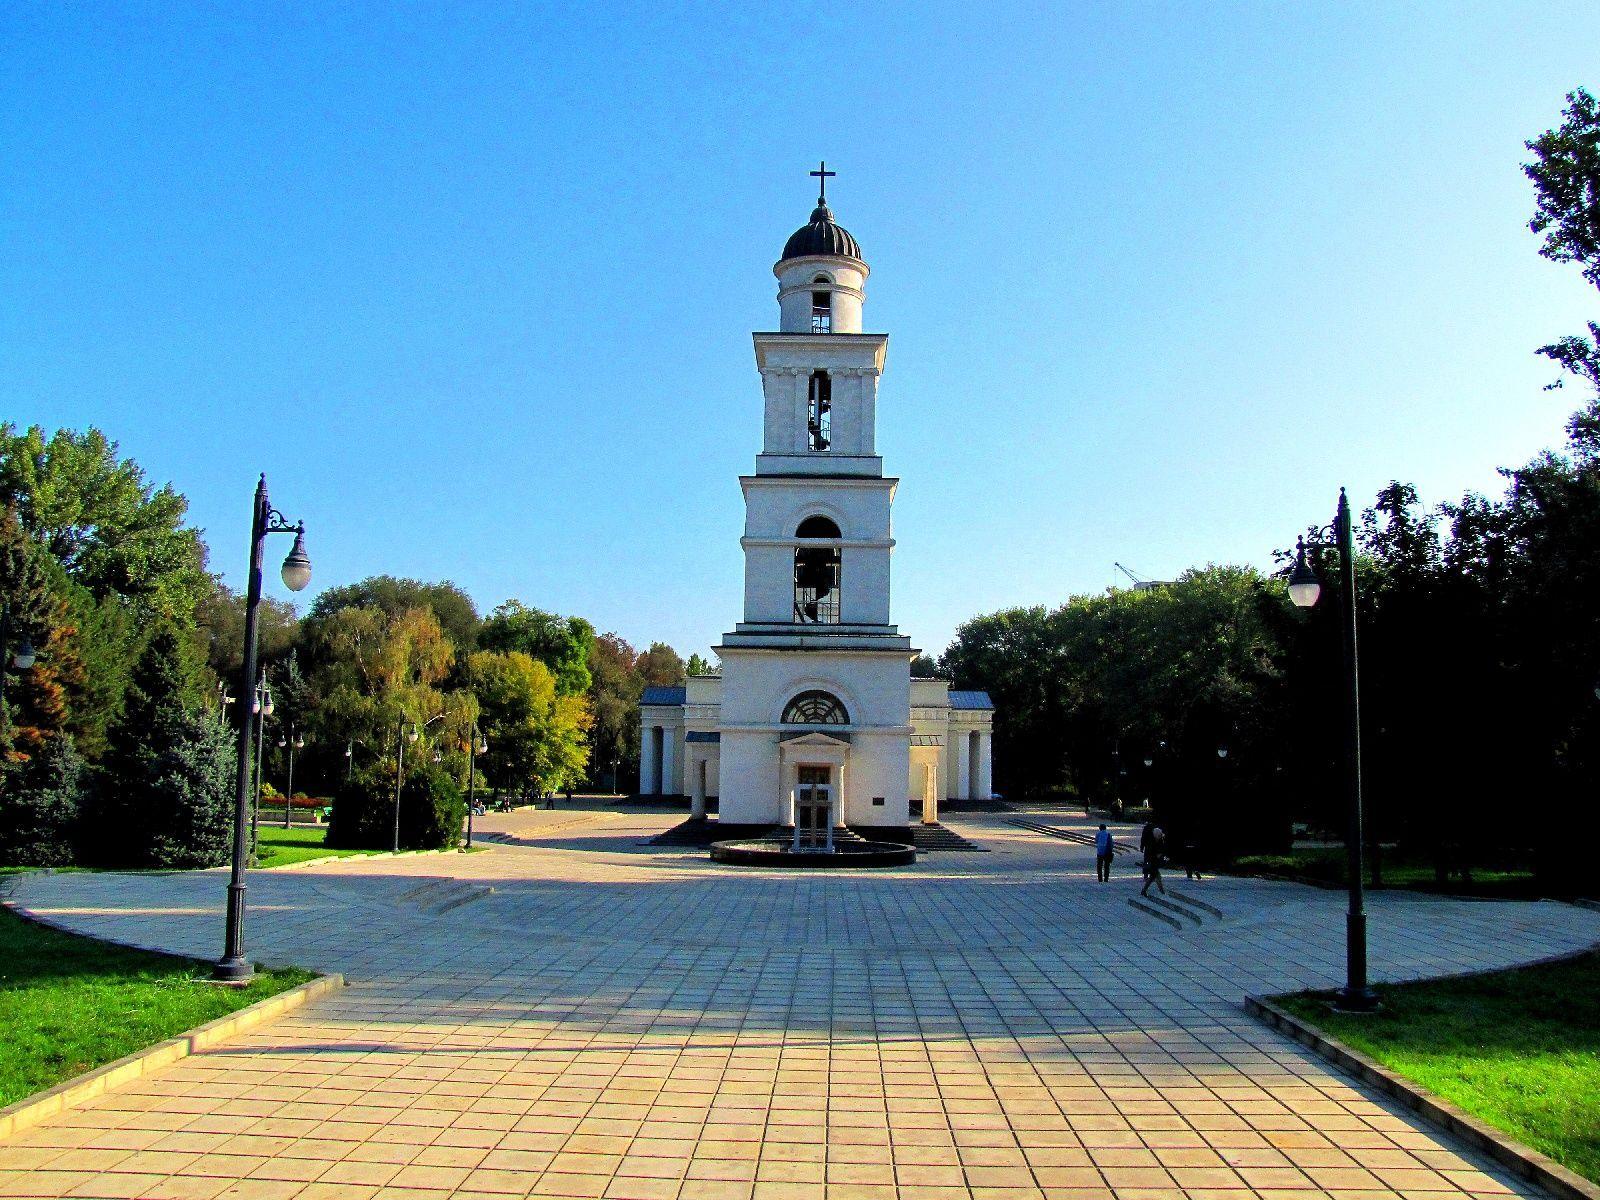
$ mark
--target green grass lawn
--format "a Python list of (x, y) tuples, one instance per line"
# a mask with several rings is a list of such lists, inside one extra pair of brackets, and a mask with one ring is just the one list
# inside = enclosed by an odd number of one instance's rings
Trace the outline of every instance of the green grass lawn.
[[(1385, 856), (1382, 866), (1383, 885), (1392, 888), (1505, 898), (1535, 897), (1543, 893), (1531, 870), (1501, 866), (1474, 866), (1470, 884), (1454, 874), (1444, 886), (1437, 883), (1433, 862), (1391, 853)], [(1285, 854), (1242, 856), (1231, 865), (1230, 872), (1275, 875), (1344, 887), (1347, 870), (1346, 851), (1341, 847), (1304, 847)]]
[(326, 827), (293, 827), (285, 831), (281, 825), (270, 825), (263, 821), (258, 825), (259, 866), (274, 867), (290, 863), (329, 857), (345, 857), (375, 852), (370, 850), (336, 849), (325, 846)]
[(311, 972), (295, 969), (262, 972), (245, 988), (226, 988), (209, 984), (210, 964), (134, 951), (34, 925), (0, 908), (0, 1106), (11, 1103), (88, 1070), (232, 1012), (312, 978)]
[(1600, 951), (1574, 960), (1460, 979), (1378, 986), (1385, 1009), (1377, 1015), (1357, 1016), (1332, 1012), (1322, 998), (1304, 995), (1280, 998), (1276, 1002), (1299, 1017), (1591, 1180), (1600, 1181)]

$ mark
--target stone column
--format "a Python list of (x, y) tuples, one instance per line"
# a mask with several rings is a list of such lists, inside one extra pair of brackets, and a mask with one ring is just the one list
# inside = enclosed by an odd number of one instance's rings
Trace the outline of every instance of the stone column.
[(659, 778), (657, 772), (655, 733), (657, 727), (646, 725), (641, 729), (640, 762), (640, 794), (645, 795), (653, 795), (659, 792)]
[(691, 818), (703, 819), (706, 815), (705, 767), (706, 759), (703, 752), (698, 753), (688, 751), (686, 746), (687, 763), (686, 767), (690, 776), (691, 808)]
[(791, 377), (794, 389), (796, 420), (790, 425), (792, 442), (788, 452), (792, 454), (800, 454), (808, 452), (809, 381), (810, 373), (803, 368), (790, 367), (786, 369)]
[(780, 759), (780, 823), (792, 827), (796, 824), (796, 790), (798, 786), (798, 772), (796, 764), (790, 761)]
[(833, 792), (834, 801), (833, 808), (833, 822), (836, 827), (843, 827), (846, 823), (845, 811), (846, 799), (846, 765), (843, 761), (837, 765), (837, 779)]
[(975, 799), (988, 800), (992, 795), (992, 732), (984, 731), (979, 733), (978, 746), (978, 765), (977, 769), (979, 796)]
[(970, 799), (970, 738), (968, 729), (957, 726), (955, 732), (956, 754), (955, 762), (956, 768), (956, 776), (953, 789), (953, 798), (962, 800)]
[(659, 790), (663, 794), (679, 794), (680, 790), (677, 784), (676, 768), (677, 764), (676, 730), (669, 727), (663, 727), (661, 780)]
[(938, 803), (937, 798), (938, 786), (936, 761), (923, 764), (922, 824), (935, 824), (938, 820)]

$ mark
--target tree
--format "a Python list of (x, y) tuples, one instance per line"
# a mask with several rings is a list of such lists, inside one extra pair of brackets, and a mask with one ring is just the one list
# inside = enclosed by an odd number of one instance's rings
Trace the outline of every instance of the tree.
[[(426, 759), (408, 763), (399, 806), (399, 840), (401, 849), (443, 849), (455, 846), (460, 838), (465, 817), (465, 806), (460, 788), (444, 768)], [(354, 773), (335, 792), (326, 843), (339, 848), (387, 849), (394, 844), (395, 762), (391, 759)]]
[[(225, 585), (219, 576), (208, 576), (209, 586), (197, 603), (195, 616), (204, 645), (207, 664), (218, 680), (226, 683), (230, 693), (239, 691), (242, 668), (245, 615), (245, 596)], [(298, 641), (300, 620), (293, 604), (263, 595), (258, 610), (257, 629), (259, 661), (266, 663), (275, 662), (287, 655)]]
[(695, 652), (690, 657), (685, 668), (686, 675), (690, 677), (715, 675), (720, 674), (720, 668), (707, 659)]
[(197, 531), (183, 524), (188, 502), (169, 485), (156, 489), (145, 481), (143, 470), (131, 459), (119, 459), (117, 445), (94, 427), (84, 433), (61, 429), (47, 439), (38, 425), (19, 435), (14, 425), (0, 425), (0, 504), (14, 504), (27, 533), (98, 599), (112, 594), (125, 598), (140, 616), (187, 624), (206, 585), (204, 550)]
[(22, 529), (14, 502), (0, 512), (0, 602), (4, 602), (10, 642), (6, 654), (12, 654), (25, 637), (33, 644), (38, 659), (31, 668), (17, 673), (9, 682), (0, 721), (0, 760), (34, 754), (49, 740), (59, 736), (68, 728), (70, 698), (84, 689), (85, 675), (77, 647), (77, 630), (70, 620), (68, 603), (51, 587), (51, 565)]
[[(1561, 125), (1524, 144), (1536, 157), (1522, 168), (1536, 189), (1536, 213), (1528, 224), (1531, 231), (1544, 237), (1539, 253), (1550, 261), (1578, 263), (1587, 282), (1600, 290), (1600, 104), (1582, 87), (1568, 94)], [(1586, 431), (1591, 443), (1600, 438), (1600, 323), (1589, 321), (1586, 335), (1568, 335), (1539, 349), (1539, 353), (1559, 364), (1564, 370), (1586, 381), (1595, 394), (1573, 419), (1571, 429), (1575, 439)]]
[(587, 692), (591, 683), (589, 664), (595, 633), (593, 626), (583, 618), (558, 616), (540, 609), (526, 606), (516, 600), (509, 600), (493, 611), (482, 627), (478, 641), (482, 649), (502, 653), (521, 652), (544, 663), (554, 676), (558, 690), (562, 696), (578, 696)]
[(455, 651), (463, 655), (475, 648), (481, 622), (474, 604), (463, 590), (449, 581), (431, 583), (382, 575), (325, 591), (316, 598), (308, 614), (309, 620), (324, 620), (343, 608), (375, 609), (392, 618), (414, 609), (425, 609), (431, 612)]
[(686, 679), (686, 664), (672, 647), (664, 643), (652, 643), (649, 649), (639, 656), (636, 667), (644, 686), (675, 686), (684, 684)]
[(527, 794), (558, 789), (581, 780), (589, 758), (584, 735), (592, 724), (585, 696), (562, 696), (557, 689), (554, 676), (544, 663), (519, 650), (503, 653), (482, 650), (470, 657), (469, 672), (490, 747), (484, 763), (485, 775), (496, 786)]
[(591, 686), (589, 692), (589, 704), (593, 722), (590, 779), (595, 785), (622, 787), (612, 776), (613, 764), (618, 777), (635, 777), (637, 772), (639, 717), (638, 702), (644, 685), (635, 664), (639, 656), (631, 645), (613, 632), (597, 636), (590, 657)]
[(79, 821), (89, 780), (87, 767), (68, 736), (49, 739), (28, 761), (2, 768), (6, 777), (0, 791), (0, 865), (44, 867), (63, 866), (75, 863)]
[(219, 865), (228, 860), (236, 763), (232, 734), (216, 716), (189, 708), (187, 699), (195, 666), (184, 658), (184, 644), (170, 628), (159, 629), (151, 638), (134, 670), (123, 713), (113, 729), (101, 787), (89, 829), (92, 857), (105, 864), (184, 868)]
[(919, 653), (911, 663), (910, 672), (912, 678), (919, 678), (932, 679), (943, 678), (939, 664), (935, 658), (925, 653)]

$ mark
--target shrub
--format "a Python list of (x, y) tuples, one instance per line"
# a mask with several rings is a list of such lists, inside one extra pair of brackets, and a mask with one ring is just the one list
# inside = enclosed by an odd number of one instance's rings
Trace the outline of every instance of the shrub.
[(0, 801), (0, 864), (40, 867), (70, 865), (75, 861), (75, 840), (89, 774), (70, 737), (64, 734), (46, 740), (38, 751), (25, 763), (14, 764), (7, 769)]
[[(427, 762), (409, 771), (401, 794), (400, 815), (400, 845), (402, 849), (441, 849), (458, 844), (466, 810), (460, 789), (448, 773), (438, 766)], [(383, 771), (381, 767), (357, 772), (335, 792), (326, 843), (330, 846), (351, 849), (388, 849), (393, 845), (394, 797), (393, 770)]]

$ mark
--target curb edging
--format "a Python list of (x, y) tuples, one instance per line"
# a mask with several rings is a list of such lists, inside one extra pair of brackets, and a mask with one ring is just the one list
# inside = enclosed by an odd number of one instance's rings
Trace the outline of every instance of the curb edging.
[(1404, 1105), (1430, 1123), (1459, 1138), (1523, 1178), (1538, 1184), (1562, 1200), (1600, 1200), (1600, 1187), (1534, 1149), (1516, 1141), (1498, 1129), (1469, 1114), (1450, 1101), (1402, 1077), (1370, 1057), (1325, 1034), (1263, 997), (1246, 995), (1243, 1006), (1253, 1016), (1313, 1050), (1323, 1058)]
[(62, 1111), (77, 1106), (189, 1056), (214, 1048), (225, 1040), (255, 1028), (346, 985), (341, 974), (324, 975), (90, 1071), (0, 1109), (0, 1140), (39, 1124)]

